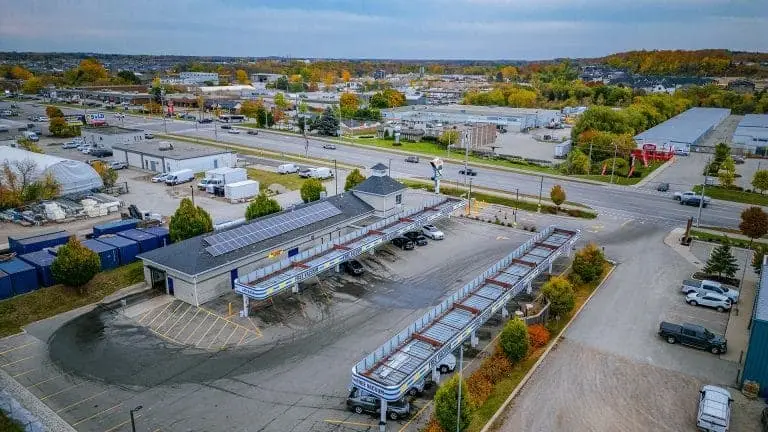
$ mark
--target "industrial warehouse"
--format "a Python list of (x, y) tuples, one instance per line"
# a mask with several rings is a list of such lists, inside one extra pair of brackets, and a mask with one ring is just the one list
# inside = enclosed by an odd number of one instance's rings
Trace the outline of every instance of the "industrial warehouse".
[(189, 169), (196, 172), (225, 167), (234, 167), (236, 162), (235, 152), (180, 142), (146, 140), (140, 142), (112, 146), (114, 160), (124, 162), (130, 167), (156, 172), (171, 172), (185, 169)]
[(697, 151), (697, 148), (708, 135), (730, 115), (730, 109), (718, 108), (708, 108), (696, 107), (688, 110), (635, 136), (634, 139), (639, 147), (649, 144), (655, 145), (658, 149), (668, 151), (675, 149), (682, 149), (686, 151)]
[(82, 162), (28, 151), (11, 147), (3, 147), (0, 157), (0, 162), (8, 162), (11, 169), (15, 170), (27, 163), (35, 163), (35, 169), (32, 181), (50, 175), (60, 186), (60, 195), (66, 195), (92, 191), (103, 187), (102, 177), (89, 165)]
[[(434, 203), (421, 201), (410, 209), (403, 207), (403, 194), (405, 187), (386, 175), (386, 166), (379, 164), (374, 167), (372, 176), (349, 192), (293, 207), (226, 230), (196, 237), (138, 256), (144, 263), (145, 278), (148, 284), (193, 305), (201, 305), (234, 289), (238, 280), (242, 277), (245, 291), (250, 291), (247, 285), (293, 266), (306, 267), (300, 261), (309, 261), (313, 255), (315, 248), (332, 247), (347, 248), (339, 243), (350, 239), (350, 235), (375, 224), (388, 226), (399, 222), (399, 218), (429, 211), (433, 218), (446, 216), (456, 208), (452, 207), (430, 212)], [(270, 296), (273, 292), (271, 288), (266, 288)], [(379, 240), (376, 245), (387, 243)], [(282, 284), (281, 289), (291, 284)], [(260, 295), (252, 295), (255, 300)], [(376, 232), (384, 230), (378, 227)]]

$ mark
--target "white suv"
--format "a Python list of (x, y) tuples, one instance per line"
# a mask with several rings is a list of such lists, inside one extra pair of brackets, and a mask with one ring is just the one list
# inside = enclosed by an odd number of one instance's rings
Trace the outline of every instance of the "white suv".
[(434, 240), (440, 240), (444, 239), (444, 233), (437, 228), (433, 225), (426, 225), (422, 227), (422, 231), (426, 237), (428, 237)]
[(686, 295), (686, 302), (693, 306), (699, 305), (714, 308), (719, 312), (723, 312), (731, 309), (732, 304), (730, 299), (724, 295), (711, 292), (702, 293), (694, 292)]
[(706, 385), (701, 388), (697, 418), (697, 426), (699, 430), (714, 431), (718, 432), (722, 431), (725, 432), (729, 430), (731, 413), (731, 405), (733, 401), (729, 392), (725, 389), (720, 387), (710, 385)]

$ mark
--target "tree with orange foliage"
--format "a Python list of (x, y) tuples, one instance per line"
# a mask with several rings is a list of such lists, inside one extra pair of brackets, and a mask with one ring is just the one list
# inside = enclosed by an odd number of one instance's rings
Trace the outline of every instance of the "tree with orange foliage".
[(529, 340), (533, 349), (536, 349), (545, 346), (549, 342), (550, 338), (550, 332), (544, 326), (540, 324), (536, 324), (528, 327)]
[(14, 65), (10, 70), (11, 78), (15, 79), (24, 80), (28, 80), (32, 78), (33, 74), (28, 70), (18, 65)]
[(345, 69), (345, 70), (342, 71), (342, 80), (346, 83), (348, 83), (351, 79), (351, 75), (349, 71)]

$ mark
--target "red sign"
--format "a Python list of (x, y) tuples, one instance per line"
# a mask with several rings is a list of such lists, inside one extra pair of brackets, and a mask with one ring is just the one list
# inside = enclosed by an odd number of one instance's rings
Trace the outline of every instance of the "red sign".
[(657, 147), (655, 144), (644, 144), (642, 148), (643, 148), (644, 151), (655, 151)]

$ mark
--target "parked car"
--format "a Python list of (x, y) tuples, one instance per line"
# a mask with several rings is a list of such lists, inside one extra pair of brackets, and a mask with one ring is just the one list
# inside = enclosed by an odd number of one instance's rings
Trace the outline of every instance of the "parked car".
[(425, 225), (422, 227), (422, 231), (425, 236), (434, 240), (444, 240), (444, 233), (434, 226), (435, 225)]
[(247, 131), (248, 136), (249, 135), (258, 135), (258, 130), (250, 129)]
[[(360, 389), (354, 387), (350, 392), (346, 402), (348, 408), (358, 414), (366, 413), (376, 414), (380, 413), (381, 405), (380, 399)], [(410, 403), (403, 399), (393, 402), (388, 402), (386, 416), (392, 420), (397, 420), (406, 417), (410, 414)]]
[(411, 240), (406, 237), (397, 237), (393, 239), (392, 238), (391, 242), (393, 245), (403, 250), (410, 250), (414, 249), (414, 244)]
[(213, 121), (212, 119), (208, 118), (203, 118), (205, 119), (200, 119), (199, 118), (198, 123), (205, 124), (212, 123)]
[(325, 149), (336, 149), (336, 145), (331, 143), (326, 143), (321, 146)]
[(745, 157), (741, 156), (733, 156), (734, 163), (737, 164), (744, 164), (746, 161)]
[(236, 129), (231, 129), (227, 131), (229, 132), (227, 133), (232, 134), (240, 134), (240, 131)]
[(475, 176), (477, 176), (477, 172), (471, 168), (465, 168), (467, 169), (462, 168), (459, 172), (460, 175)]
[(419, 160), (419, 156), (409, 156), (405, 158), (405, 162), (412, 163), (419, 163), (420, 159)]
[(232, 126), (228, 124), (223, 124), (222, 126), (221, 124), (221, 129), (232, 129)]
[(688, 149), (682, 148), (678, 148), (680, 149), (675, 149), (674, 153), (678, 156), (689, 156), (690, 152)]
[(417, 246), (423, 246), (428, 244), (426, 237), (424, 236), (422, 232), (416, 231), (411, 231), (403, 234), (403, 236), (409, 239), (414, 242)]
[(62, 149), (74, 149), (78, 147), (78, 143), (74, 142), (75, 141), (72, 141), (62, 144)]
[(296, 165), (292, 163), (287, 163), (289, 164), (282, 164), (278, 166), (277, 171), (280, 174), (296, 173), (299, 172), (299, 167)]
[(669, 183), (659, 183), (659, 184), (656, 189), (656, 190), (661, 192), (665, 192), (669, 191), (670, 186)]
[(700, 349), (706, 350), (714, 354), (721, 354), (727, 352), (727, 342), (725, 338), (714, 334), (707, 329), (701, 326), (688, 323), (680, 324), (680, 325), (662, 321), (660, 325), (658, 334), (670, 344), (678, 343)]
[(112, 161), (109, 165), (110, 168), (116, 170), (120, 170), (126, 168), (127, 168), (127, 164), (124, 162), (116, 161)]
[(694, 195), (692, 196), (682, 197), (680, 203), (682, 205), (686, 205), (698, 207), (700, 206), (706, 208), (709, 203), (709, 199), (705, 197), (703, 203), (701, 201), (702, 197), (698, 195)]
[(714, 308), (719, 312), (722, 312), (730, 310), (732, 305), (731, 300), (727, 297), (713, 292), (707, 293), (692, 292), (686, 296), (686, 302), (694, 307), (699, 305)]
[(727, 432), (729, 429), (731, 414), (731, 405), (733, 401), (729, 392), (723, 388), (711, 385), (704, 385), (700, 391), (699, 402), (696, 425), (699, 430), (715, 432)]
[(730, 299), (732, 303), (737, 303), (739, 298), (739, 292), (734, 288), (721, 283), (709, 280), (701, 280), (685, 279), (681, 285), (681, 291), (686, 294), (695, 292), (701, 294), (713, 293), (723, 295)]
[(147, 139), (153, 139), (154, 137), (155, 136), (151, 133), (148, 132), (144, 134), (144, 138)]
[(313, 168), (304, 168), (300, 170), (299, 169), (298, 173), (300, 177), (305, 178), (310, 178), (312, 175)]
[(169, 174), (170, 173), (163, 173), (156, 175), (151, 178), (151, 182), (156, 183), (164, 183)]
[(352, 259), (344, 263), (344, 270), (349, 274), (354, 276), (358, 276), (364, 274), (364, 268), (360, 262), (356, 260)]
[(104, 157), (113, 156), (113, 154), (112, 150), (107, 149), (103, 148), (91, 148), (89, 152), (90, 155), (101, 158)]

